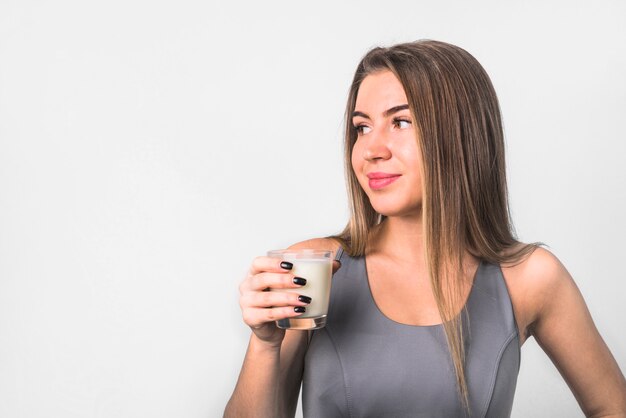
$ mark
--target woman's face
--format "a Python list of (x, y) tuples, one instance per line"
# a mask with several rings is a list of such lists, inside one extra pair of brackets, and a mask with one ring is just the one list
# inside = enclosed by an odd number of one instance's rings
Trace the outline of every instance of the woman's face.
[(403, 216), (420, 214), (422, 201), (421, 158), (418, 146), (416, 129), (408, 106), (408, 102), (402, 85), (391, 71), (382, 71), (368, 75), (361, 84), (358, 93), (352, 121), (357, 131), (358, 137), (353, 149), (351, 159), (353, 169), (361, 186), (367, 194), (374, 209), (379, 213), (386, 216)]

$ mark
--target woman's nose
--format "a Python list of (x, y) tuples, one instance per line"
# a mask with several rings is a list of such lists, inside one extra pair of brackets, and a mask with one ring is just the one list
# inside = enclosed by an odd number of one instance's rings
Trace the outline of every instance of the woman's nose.
[(378, 133), (372, 132), (367, 140), (366, 145), (364, 149), (364, 153), (363, 158), (369, 161), (378, 160), (385, 160), (391, 158), (391, 152), (388, 146), (386, 138), (383, 133)]

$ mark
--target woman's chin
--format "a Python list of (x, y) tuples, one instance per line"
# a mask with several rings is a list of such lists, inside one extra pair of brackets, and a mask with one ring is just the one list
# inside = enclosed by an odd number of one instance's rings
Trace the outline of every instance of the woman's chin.
[(413, 217), (417, 217), (421, 218), (422, 212), (421, 205), (417, 207), (396, 206), (390, 205), (373, 205), (374, 210), (379, 214), (388, 218), (400, 217), (404, 217), (408, 218)]

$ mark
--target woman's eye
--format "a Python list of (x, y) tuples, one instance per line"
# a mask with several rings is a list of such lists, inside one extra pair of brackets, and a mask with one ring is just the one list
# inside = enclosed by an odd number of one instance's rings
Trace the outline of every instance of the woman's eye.
[(411, 121), (404, 119), (394, 119), (393, 122), (394, 126), (400, 129), (405, 129), (410, 127), (411, 125)]
[(365, 125), (358, 125), (354, 126), (354, 128), (359, 136), (360, 135), (361, 135), (369, 133), (371, 130), (371, 128)]

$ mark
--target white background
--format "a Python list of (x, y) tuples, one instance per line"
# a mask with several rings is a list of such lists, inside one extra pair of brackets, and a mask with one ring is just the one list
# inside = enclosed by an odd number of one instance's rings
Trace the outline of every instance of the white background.
[[(452, 42), (468, 50), (484, 65), (496, 86), (504, 115), (512, 212), (521, 240), (546, 242), (574, 276), (604, 337), (623, 370), (626, 366), (624, 240), (626, 225), (624, 118), (626, 111), (626, 4), (622, 1), (540, 1), (522, 2), (482, 1), (235, 2), (118, 0), (105, 2), (1, 0), (0, 5), (0, 416), (4, 418), (93, 417), (219, 417), (234, 386), (249, 335), (240, 318), (237, 287), (253, 257), (304, 239), (339, 232), (348, 218), (342, 166), (342, 115), (352, 73), (361, 56), (372, 46), (429, 38)], [(563, 379), (532, 339), (524, 346), (513, 417), (582, 417)]]

